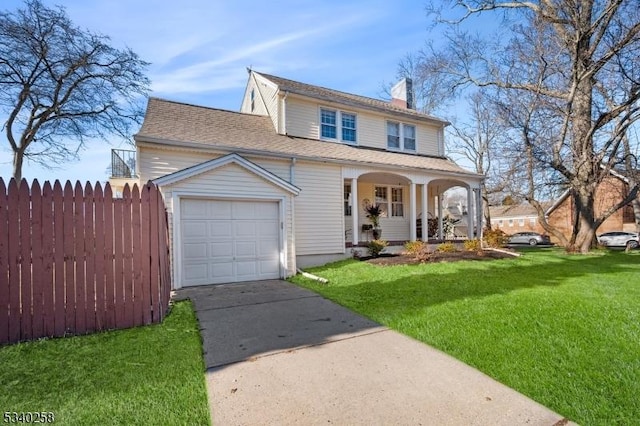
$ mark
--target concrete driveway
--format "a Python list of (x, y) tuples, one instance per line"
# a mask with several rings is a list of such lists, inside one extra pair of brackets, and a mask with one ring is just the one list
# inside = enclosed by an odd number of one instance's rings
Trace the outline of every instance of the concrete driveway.
[(178, 299), (190, 298), (194, 304), (201, 329), (211, 416), (214, 425), (297, 425), (344, 424), (381, 425), (385, 424), (430, 425), (562, 425), (568, 422), (561, 416), (442, 352), (379, 325), (311, 292), (280, 280), (273, 280), (182, 289), (177, 294)]

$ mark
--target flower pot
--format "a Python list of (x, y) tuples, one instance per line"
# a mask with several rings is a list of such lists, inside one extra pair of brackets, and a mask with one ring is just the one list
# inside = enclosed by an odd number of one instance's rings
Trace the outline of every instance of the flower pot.
[(377, 240), (381, 238), (382, 232), (381, 228), (378, 228), (374, 227), (372, 231), (374, 241), (375, 240)]

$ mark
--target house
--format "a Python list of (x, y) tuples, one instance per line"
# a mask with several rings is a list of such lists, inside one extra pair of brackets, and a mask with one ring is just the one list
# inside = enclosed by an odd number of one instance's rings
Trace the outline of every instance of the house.
[(545, 233), (538, 221), (538, 213), (534, 207), (528, 203), (521, 203), (519, 204), (489, 207), (492, 228), (500, 229), (508, 234), (512, 234), (518, 232), (532, 231), (541, 233)]
[[(546, 232), (539, 223), (537, 212), (534, 207), (527, 203), (507, 206), (491, 206), (490, 210), (492, 226), (500, 229), (509, 234), (525, 231), (532, 231), (542, 233)], [(567, 190), (553, 202), (542, 203), (547, 220), (550, 225), (556, 228), (569, 240), (573, 227), (573, 219), (574, 206), (570, 191)], [(599, 186), (596, 191), (595, 202), (596, 216), (615, 205), (629, 193), (628, 179), (616, 172), (612, 172)], [(611, 231), (622, 231), (637, 232), (636, 218), (631, 203), (623, 208), (615, 212), (604, 221), (597, 230), (598, 234)], [(553, 236), (552, 240), (558, 243)]]
[[(442, 193), (456, 185), (467, 190), (470, 222), (478, 218), (482, 176), (465, 170), (446, 157), (444, 139), (445, 121), (421, 113), (412, 108), (410, 81), (404, 80), (393, 88), (393, 101), (389, 102), (310, 85), (250, 70), (240, 112), (235, 112), (153, 98), (149, 99), (143, 126), (136, 135), (136, 181), (154, 180), (160, 187), (168, 210), (172, 243), (174, 287), (287, 277), (296, 273), (297, 268), (321, 264), (350, 256), (352, 249), (371, 238), (363, 206), (376, 202), (384, 206), (381, 221), (382, 238), (399, 244), (417, 238), (417, 218), (423, 212), (442, 219)], [(437, 237), (422, 231), (423, 239)]]

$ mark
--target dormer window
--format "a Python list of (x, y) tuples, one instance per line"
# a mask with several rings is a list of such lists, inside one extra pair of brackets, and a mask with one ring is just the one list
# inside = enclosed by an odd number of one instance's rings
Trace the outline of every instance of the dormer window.
[(321, 108), (320, 111), (320, 135), (321, 139), (330, 140), (338, 140), (338, 135), (340, 140), (351, 144), (355, 144), (357, 140), (357, 114), (336, 110)]
[(411, 125), (397, 122), (387, 121), (387, 148), (391, 150), (411, 151), (416, 152), (416, 129), (414, 125)]

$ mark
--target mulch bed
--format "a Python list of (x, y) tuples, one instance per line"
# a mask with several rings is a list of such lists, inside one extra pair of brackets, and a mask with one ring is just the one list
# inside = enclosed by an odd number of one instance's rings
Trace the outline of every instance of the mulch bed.
[(453, 262), (463, 260), (491, 260), (509, 258), (513, 258), (513, 256), (508, 254), (495, 251), (484, 251), (480, 252), (468, 251), (460, 251), (456, 252), (433, 252), (427, 260), (422, 261), (418, 260), (411, 256), (400, 254), (384, 254), (377, 257), (361, 257), (359, 260), (373, 264), (385, 266), (426, 263), (447, 262)]

